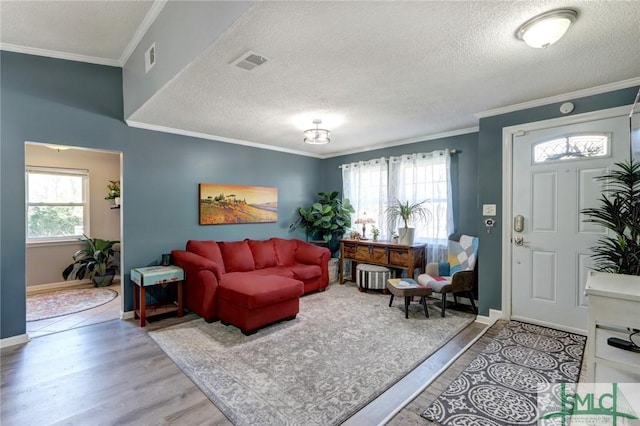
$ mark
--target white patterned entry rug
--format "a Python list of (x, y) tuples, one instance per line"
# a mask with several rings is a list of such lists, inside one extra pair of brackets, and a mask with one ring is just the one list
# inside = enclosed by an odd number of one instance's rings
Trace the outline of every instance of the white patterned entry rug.
[(148, 333), (154, 340), (235, 425), (335, 425), (341, 423), (393, 385), (474, 320), (476, 316), (462, 312), (448, 311), (445, 318), (440, 317), (438, 308), (430, 304), (430, 318), (425, 318), (422, 306), (417, 303), (410, 304), (409, 319), (404, 319), (404, 301), (398, 300), (389, 308), (389, 297), (376, 293), (360, 293), (353, 284), (332, 284), (325, 292), (310, 294), (301, 298), (299, 314), (295, 320), (283, 322), (265, 328), (250, 336), (244, 336), (236, 327), (223, 325), (219, 322), (209, 324), (199, 319)]
[(499, 333), (469, 365), (421, 415), (428, 420), (447, 426), (468, 425), (482, 426), (513, 425), (538, 425), (538, 394), (546, 395), (559, 389), (557, 383), (570, 383), (573, 389), (578, 381), (586, 340), (585, 336), (516, 321), (509, 321)]

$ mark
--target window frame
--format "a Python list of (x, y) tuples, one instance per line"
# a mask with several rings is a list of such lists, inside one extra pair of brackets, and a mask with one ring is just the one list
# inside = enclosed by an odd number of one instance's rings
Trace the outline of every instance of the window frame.
[[(77, 242), (83, 235), (48, 237), (41, 237), (37, 238), (29, 237), (29, 207), (34, 206), (70, 206), (75, 207), (79, 206), (83, 207), (83, 233), (90, 236), (90, 178), (88, 169), (71, 168), (67, 168), (47, 166), (35, 166), (27, 165), (25, 169), (25, 240), (27, 245), (41, 245), (61, 243)], [(72, 177), (76, 177), (80, 176), (82, 179), (82, 194), (83, 202), (79, 203), (72, 203), (30, 202), (29, 191), (29, 174), (58, 175)]]

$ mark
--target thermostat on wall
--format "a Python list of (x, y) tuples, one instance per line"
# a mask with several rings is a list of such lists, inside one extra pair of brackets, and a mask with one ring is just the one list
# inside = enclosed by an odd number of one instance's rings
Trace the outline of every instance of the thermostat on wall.
[(483, 216), (496, 216), (497, 209), (496, 204), (483, 204)]

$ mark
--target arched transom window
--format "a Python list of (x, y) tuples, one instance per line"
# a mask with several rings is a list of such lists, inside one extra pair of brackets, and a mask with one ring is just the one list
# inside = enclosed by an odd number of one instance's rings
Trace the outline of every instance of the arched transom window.
[(533, 148), (533, 153), (534, 163), (542, 163), (554, 161), (572, 160), (587, 159), (593, 157), (603, 157), (609, 155), (610, 135), (605, 133), (592, 133), (588, 134), (572, 135), (538, 143)]

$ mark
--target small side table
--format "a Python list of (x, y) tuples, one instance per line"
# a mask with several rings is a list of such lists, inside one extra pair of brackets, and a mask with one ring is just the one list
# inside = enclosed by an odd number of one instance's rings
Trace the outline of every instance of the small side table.
[[(139, 318), (141, 327), (146, 326), (146, 318), (171, 312), (177, 311), (177, 316), (182, 318), (183, 312), (183, 289), (184, 273), (183, 269), (173, 265), (168, 266), (155, 266), (132, 269), (130, 274), (131, 280), (134, 284), (133, 292), (134, 306), (134, 318)], [(164, 304), (146, 304), (146, 287), (157, 285), (166, 285), (168, 284), (177, 284), (177, 306)]]
[(424, 308), (425, 315), (428, 319), (429, 317), (426, 301), (426, 297), (432, 295), (432, 289), (429, 287), (418, 285), (411, 287), (405, 287), (399, 288), (398, 285), (402, 279), (397, 278), (387, 279), (387, 288), (391, 294), (389, 305), (391, 308), (394, 296), (404, 297), (405, 307), (405, 318), (408, 319), (408, 309), (412, 297), (421, 297), (420, 301)]

